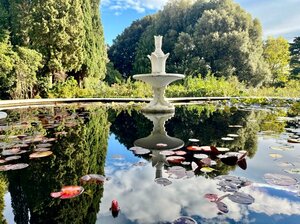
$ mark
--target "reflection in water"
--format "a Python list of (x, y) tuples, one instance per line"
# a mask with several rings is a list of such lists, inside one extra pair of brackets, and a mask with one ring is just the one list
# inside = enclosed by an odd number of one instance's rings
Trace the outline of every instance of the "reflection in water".
[(183, 147), (184, 143), (183, 141), (177, 138), (168, 136), (166, 131), (165, 128), (165, 122), (175, 115), (172, 113), (158, 114), (144, 113), (144, 116), (151, 120), (153, 124), (153, 129), (150, 135), (146, 137), (139, 139), (134, 142), (134, 145), (137, 146), (152, 150), (175, 150), (180, 148)]
[[(57, 139), (53, 144), (52, 148), (54, 156), (29, 161), (25, 157), (23, 162), (29, 162), (30, 166), (26, 169), (17, 171), (11, 171), (7, 173), (9, 184), (9, 189), (12, 199), (12, 206), (14, 210), (14, 218), (16, 223), (50, 223), (95, 223), (98, 210), (103, 191), (103, 185), (84, 185), (85, 190), (84, 194), (71, 200), (64, 200), (54, 199), (49, 196), (51, 192), (59, 190), (62, 186), (71, 185), (78, 185), (80, 177), (89, 173), (95, 173), (104, 174), (104, 165), (107, 146), (107, 140), (109, 128), (107, 121), (107, 111), (100, 109), (92, 111), (88, 114), (83, 115), (85, 111), (74, 111), (66, 113), (57, 109), (52, 116), (58, 120), (54, 128), (52, 127), (47, 128), (47, 137), (53, 137), (58, 132)], [(77, 115), (82, 112), (82, 116)], [(40, 117), (45, 116), (40, 114)]]
[(156, 168), (156, 173), (155, 178), (159, 178), (163, 177), (163, 171), (164, 165), (168, 163), (165, 155), (160, 154), (160, 151), (165, 150), (175, 150), (184, 147), (184, 142), (177, 138), (168, 136), (165, 130), (165, 122), (175, 115), (173, 113), (157, 114), (145, 113), (143, 115), (153, 122), (153, 129), (150, 135), (146, 137), (138, 139), (134, 143), (134, 145), (140, 147), (145, 148), (151, 150), (152, 158), (151, 157), (152, 162), (152, 166)]
[[(193, 105), (185, 107), (178, 107), (175, 114), (161, 115), (143, 114), (136, 110), (126, 111), (108, 110), (104, 108), (58, 108), (21, 111), (8, 111), (8, 119), (0, 120), (1, 140), (0, 146), (6, 150), (12, 145), (28, 142), (28, 136), (45, 136), (37, 142), (32, 142), (25, 147), (26, 153), (21, 155), (21, 160), (14, 162), (5, 160), (8, 156), (3, 155), (0, 159), (4, 164), (29, 163), (26, 169), (0, 172), (0, 209), (3, 209), (3, 195), (7, 188), (10, 194), (15, 223), (120, 223), (125, 224), (170, 223), (180, 216), (189, 216), (201, 223), (298, 223), (300, 216), (300, 199), (297, 195), (297, 186), (272, 186), (263, 179), (265, 173), (277, 173), (291, 176), (299, 181), (299, 174), (290, 174), (285, 171), (299, 170), (300, 146), (287, 142), (288, 137), (299, 138), (299, 121), (294, 119), (284, 119), (285, 111), (240, 111), (235, 107), (219, 109), (213, 105), (204, 106)], [(246, 171), (233, 164), (225, 165), (219, 157), (214, 158), (216, 165), (210, 165), (215, 169), (211, 172), (198, 170), (197, 176), (192, 175), (195, 171), (190, 162), (199, 163), (204, 154), (212, 159), (211, 153), (186, 150), (191, 145), (199, 147), (210, 146), (229, 148), (232, 153), (246, 150), (248, 167)], [(65, 185), (80, 185), (80, 177), (93, 173), (100, 174), (107, 177), (103, 184), (83, 184), (85, 191), (79, 197), (63, 200), (50, 197), (50, 193), (58, 191)], [(50, 143), (53, 156), (29, 160), (29, 154), (36, 150), (41, 143)], [(175, 164), (165, 159), (169, 157), (160, 153), (165, 150), (185, 152), (185, 163)], [(141, 156), (127, 150), (134, 146), (151, 149), (151, 154)], [(113, 218), (110, 209), (115, 198), (121, 209), (117, 218)], [(241, 177), (239, 187), (227, 180), (237, 180), (231, 177), (219, 177), (223, 174), (236, 175)], [(171, 184), (158, 185), (153, 178), (168, 178)], [(207, 194), (219, 198), (221, 203), (211, 202), (203, 196)], [(270, 153), (280, 154), (282, 159), (270, 157)], [(107, 152), (107, 141), (109, 133), (109, 121), (111, 134)], [(229, 136), (234, 136), (232, 141), (221, 140)], [(40, 142), (53, 137), (57, 138), (50, 142)], [(290, 133), (282, 133), (288, 125)], [(247, 180), (254, 182), (249, 187)], [(225, 208), (222, 202), (228, 207), (228, 214)], [(200, 141), (188, 141), (192, 138)]]

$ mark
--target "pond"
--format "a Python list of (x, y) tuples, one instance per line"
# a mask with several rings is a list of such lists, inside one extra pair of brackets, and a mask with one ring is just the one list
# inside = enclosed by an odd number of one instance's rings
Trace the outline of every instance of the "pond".
[(200, 104), (176, 106), (175, 113), (153, 115), (142, 113), (139, 106), (130, 105), (126, 107), (101, 105), (62, 106), (24, 109), (12, 109), (1, 112), (0, 127), (1, 134), (0, 183), (0, 206), (2, 223), (97, 223), (105, 224), (120, 223), (124, 224), (153, 223), (300, 223), (300, 123), (299, 110), (289, 102), (279, 106), (269, 105), (252, 105), (225, 103)]

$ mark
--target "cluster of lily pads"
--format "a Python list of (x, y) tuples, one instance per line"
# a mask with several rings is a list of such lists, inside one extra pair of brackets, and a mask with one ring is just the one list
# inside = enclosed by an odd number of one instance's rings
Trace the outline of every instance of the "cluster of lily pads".
[[(20, 121), (19, 119), (12, 122), (13, 119), (5, 112), (1, 111), (0, 118), (1, 124), (0, 129), (1, 133), (0, 138), (0, 148), (1, 150), (0, 163), (5, 165), (0, 165), (0, 171), (4, 171), (22, 169), (28, 167), (29, 163), (17, 163), (11, 162), (24, 158), (35, 159), (49, 156), (53, 154), (51, 150), (53, 142), (56, 142), (59, 136), (68, 134), (66, 131), (59, 129), (61, 126), (66, 127), (75, 127), (78, 123), (77, 117), (81, 117), (76, 114), (61, 113), (54, 115), (40, 113), (30, 118), (33, 120), (26, 120)], [(52, 134), (54, 132), (53, 137), (46, 137), (50, 133), (50, 129)]]

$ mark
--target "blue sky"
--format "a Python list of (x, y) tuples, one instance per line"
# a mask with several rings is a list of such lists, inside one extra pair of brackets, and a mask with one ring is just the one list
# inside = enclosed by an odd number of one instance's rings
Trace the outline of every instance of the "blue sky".
[[(268, 36), (273, 36), (275, 37), (282, 36), (286, 38), (290, 41), (296, 36), (300, 36), (300, 0), (234, 0), (239, 4), (254, 17), (259, 19), (262, 23), (264, 34), (264, 39)], [(105, 36), (105, 41), (110, 45), (112, 44), (112, 40), (134, 21), (147, 15), (155, 13), (157, 10), (161, 9), (168, 0), (102, 0), (101, 10), (102, 20)]]

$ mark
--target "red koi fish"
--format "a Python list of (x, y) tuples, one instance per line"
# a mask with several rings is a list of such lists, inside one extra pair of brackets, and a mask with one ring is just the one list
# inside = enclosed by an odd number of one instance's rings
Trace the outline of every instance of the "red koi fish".
[(112, 199), (111, 207), (110, 209), (112, 213), (112, 215), (115, 219), (118, 215), (120, 210), (119, 204), (118, 206), (118, 201), (114, 199), (113, 201)]

